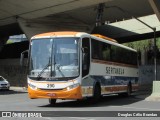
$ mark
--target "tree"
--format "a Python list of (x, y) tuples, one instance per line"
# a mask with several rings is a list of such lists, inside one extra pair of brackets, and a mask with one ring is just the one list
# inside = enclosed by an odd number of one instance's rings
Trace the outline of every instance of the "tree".
[(6, 44), (10, 44), (15, 43), (13, 41), (9, 39)]

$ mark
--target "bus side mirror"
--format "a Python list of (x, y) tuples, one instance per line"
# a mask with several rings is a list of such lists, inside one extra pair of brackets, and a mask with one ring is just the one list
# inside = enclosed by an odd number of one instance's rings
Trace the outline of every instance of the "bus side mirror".
[(20, 62), (20, 66), (26, 66), (28, 65), (24, 63), (25, 52), (26, 53), (28, 53), (28, 50), (26, 50), (21, 53)]

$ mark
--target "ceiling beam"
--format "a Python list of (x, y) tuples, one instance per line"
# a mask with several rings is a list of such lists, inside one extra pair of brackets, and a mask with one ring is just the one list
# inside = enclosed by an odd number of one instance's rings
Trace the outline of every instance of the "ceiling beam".
[(151, 6), (159, 20), (160, 22), (160, 0), (149, 0), (149, 2)]

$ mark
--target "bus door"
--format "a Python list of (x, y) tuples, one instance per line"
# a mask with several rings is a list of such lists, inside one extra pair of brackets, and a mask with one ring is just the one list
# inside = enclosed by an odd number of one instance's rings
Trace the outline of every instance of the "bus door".
[(83, 38), (82, 41), (82, 78), (88, 75), (89, 74), (90, 64), (90, 39), (88, 38)]
[(89, 76), (90, 66), (90, 38), (84, 37), (86, 38), (82, 38), (82, 88), (83, 94), (84, 96), (88, 96), (90, 89), (89, 91), (89, 86), (91, 86), (90, 83), (90, 78), (87, 76)]

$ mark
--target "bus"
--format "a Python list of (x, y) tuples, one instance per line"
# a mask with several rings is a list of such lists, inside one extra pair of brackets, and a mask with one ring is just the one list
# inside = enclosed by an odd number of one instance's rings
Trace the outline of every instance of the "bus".
[[(101, 96), (109, 94), (116, 94), (129, 96), (133, 92), (138, 90), (138, 74), (137, 53), (134, 49), (127, 47), (116, 42), (116, 40), (101, 35), (95, 34), (90, 34), (82, 32), (73, 32), (70, 31), (66, 32), (50, 32), (36, 35), (31, 38), (30, 42), (28, 64), (28, 73), (27, 77), (28, 85), (28, 94), (31, 99), (42, 98), (49, 99), (49, 103), (53, 105), (56, 104), (56, 99), (62, 99), (64, 100), (69, 99), (80, 100), (87, 97), (93, 98), (94, 101), (98, 101)], [(25, 51), (20, 55), (24, 56)], [(23, 57), (20, 58), (23, 59)]]

